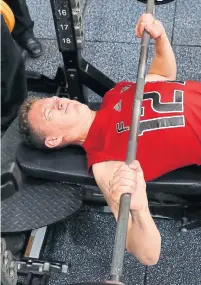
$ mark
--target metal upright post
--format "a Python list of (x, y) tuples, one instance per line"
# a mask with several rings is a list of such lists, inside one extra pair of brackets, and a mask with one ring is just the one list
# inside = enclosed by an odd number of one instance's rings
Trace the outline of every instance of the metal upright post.
[(81, 29), (79, 29), (79, 25), (74, 24), (81, 22), (81, 16), (79, 6), (76, 6), (76, 1), (68, 0), (50, 0), (52, 11), (55, 27), (59, 49), (62, 55), (64, 64), (64, 68), (66, 79), (66, 89), (70, 99), (75, 99), (85, 104), (85, 100), (81, 82), (79, 75), (78, 52), (78, 47), (77, 36), (81, 35)]

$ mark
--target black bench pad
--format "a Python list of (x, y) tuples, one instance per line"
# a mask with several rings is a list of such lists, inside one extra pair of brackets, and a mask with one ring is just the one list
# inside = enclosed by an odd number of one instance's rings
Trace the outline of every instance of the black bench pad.
[[(39, 150), (27, 148), (22, 142), (18, 148), (16, 156), (17, 161), (20, 167), (27, 176), (29, 176), (46, 179), (48, 180), (90, 185), (96, 185), (93, 175), (88, 173), (87, 168), (87, 161), (85, 151), (80, 147), (73, 146), (58, 150), (39, 151)], [(147, 190), (155, 192), (163, 192), (180, 195), (201, 195), (201, 167), (195, 166), (190, 166), (173, 171), (153, 181), (147, 183)]]
[(16, 156), (17, 161), (21, 168), (26, 175), (34, 177), (47, 179), (49, 180), (66, 182), (79, 184), (96, 185), (95, 179), (92, 174), (90, 176), (87, 170), (87, 163), (85, 151), (81, 147), (77, 146), (72, 146), (58, 150), (53, 150), (41, 151), (34, 149), (29, 148), (22, 143), (21, 143), (17, 151)]

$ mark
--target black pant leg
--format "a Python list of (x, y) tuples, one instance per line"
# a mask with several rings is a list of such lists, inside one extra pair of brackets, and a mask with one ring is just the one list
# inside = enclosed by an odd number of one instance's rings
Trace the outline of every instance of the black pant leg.
[(34, 22), (32, 20), (30, 16), (28, 8), (26, 4), (26, 0), (4, 0), (10, 7), (15, 17), (15, 21), (16, 21), (14, 29), (12, 33), (13, 36), (16, 41), (19, 42), (21, 37), (26, 35), (28, 32), (28, 34), (33, 33)]
[(5, 22), (3, 16), (1, 16), (1, 35), (2, 39), (1, 44), (1, 129), (3, 130), (7, 128), (10, 124), (16, 117), (20, 106), (27, 97), (27, 83), (25, 73), (25, 68), (23, 59), (21, 54), (7, 27)]

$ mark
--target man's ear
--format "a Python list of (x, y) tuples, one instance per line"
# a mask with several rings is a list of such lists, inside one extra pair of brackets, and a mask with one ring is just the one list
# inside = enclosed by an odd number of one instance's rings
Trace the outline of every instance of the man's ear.
[(57, 136), (59, 137), (47, 137), (45, 141), (45, 145), (49, 148), (53, 148), (57, 147), (61, 144), (62, 140), (62, 136)]

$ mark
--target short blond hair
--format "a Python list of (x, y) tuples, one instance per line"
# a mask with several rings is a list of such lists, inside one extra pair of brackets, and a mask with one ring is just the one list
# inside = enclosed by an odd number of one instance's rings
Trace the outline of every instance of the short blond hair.
[(41, 99), (41, 98), (35, 96), (31, 96), (26, 100), (25, 100), (23, 104), (21, 106), (19, 112), (19, 126), (20, 132), (22, 135), (26, 144), (30, 147), (35, 148), (41, 149), (45, 149), (47, 148), (45, 144), (45, 137), (41, 131), (40, 130), (36, 130), (32, 125), (28, 117), (29, 113), (35, 102)]

